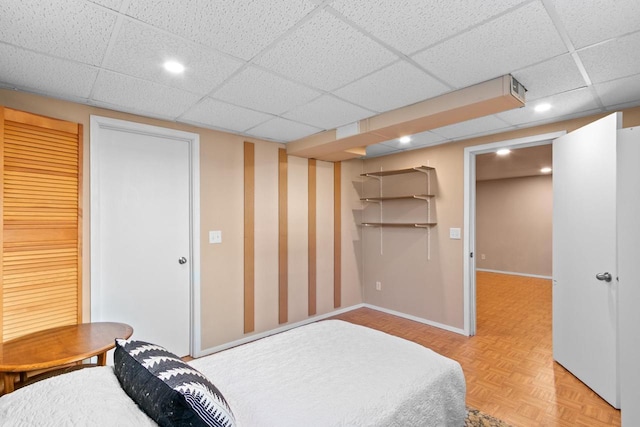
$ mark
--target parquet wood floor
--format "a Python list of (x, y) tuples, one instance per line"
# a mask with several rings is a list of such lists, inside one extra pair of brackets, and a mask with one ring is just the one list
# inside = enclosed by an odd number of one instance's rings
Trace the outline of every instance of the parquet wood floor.
[(463, 369), (467, 384), (467, 404), (504, 420), (514, 426), (591, 426), (620, 426), (620, 412), (612, 407), (552, 359), (551, 315), (551, 280), (482, 272), (477, 272), (477, 336), (467, 337), (409, 320), (366, 308), (358, 309), (335, 317), (340, 319), (367, 326), (414, 341), (459, 362)]

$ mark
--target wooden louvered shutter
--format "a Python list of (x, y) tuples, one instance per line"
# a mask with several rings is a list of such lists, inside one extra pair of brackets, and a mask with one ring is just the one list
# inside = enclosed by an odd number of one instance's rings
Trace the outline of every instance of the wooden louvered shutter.
[(0, 243), (2, 248), (0, 305), (2, 309), (0, 330), (2, 342), (32, 332), (53, 327), (79, 323), (81, 319), (81, 193), (82, 125), (0, 107), (1, 179), (1, 199), (0, 206), (2, 221)]

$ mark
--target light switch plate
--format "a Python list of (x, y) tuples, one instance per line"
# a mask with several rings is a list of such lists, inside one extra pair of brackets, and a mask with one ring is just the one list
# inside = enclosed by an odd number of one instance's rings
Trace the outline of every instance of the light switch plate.
[(461, 229), (459, 228), (450, 228), (450, 239), (454, 239), (458, 240), (461, 239)]
[(218, 244), (222, 242), (222, 237), (221, 230), (212, 230), (214, 231), (209, 231), (209, 243), (212, 244)]

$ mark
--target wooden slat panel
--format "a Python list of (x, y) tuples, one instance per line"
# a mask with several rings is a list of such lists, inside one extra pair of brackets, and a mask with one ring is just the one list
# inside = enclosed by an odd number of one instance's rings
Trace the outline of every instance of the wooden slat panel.
[(83, 323), (82, 302), (82, 277), (83, 271), (82, 267), (83, 263), (83, 259), (82, 255), (83, 251), (83, 238), (82, 227), (83, 223), (82, 219), (83, 215), (83, 151), (84, 147), (83, 136), (83, 125), (78, 124), (77, 139), (78, 158), (77, 181), (78, 200), (77, 201), (77, 216), (76, 220), (77, 224), (77, 236), (76, 240), (77, 244), (77, 255), (76, 296), (76, 323)]
[(255, 248), (254, 233), (255, 211), (255, 151), (253, 143), (245, 142), (244, 145), (244, 333), (254, 332), (255, 326), (255, 286), (254, 279), (255, 271), (254, 254)]
[(341, 239), (342, 234), (341, 227), (341, 162), (336, 162), (334, 165), (334, 308), (337, 308), (341, 306)]
[[(13, 114), (13, 111), (9, 111), (5, 108), (0, 106), (0, 167), (3, 169), (0, 172), (0, 221), (4, 216), (4, 174), (4, 152), (3, 147), (5, 139), (5, 132), (6, 114)], [(0, 342), (3, 342), (7, 340), (4, 331), (5, 327), (4, 322), (5, 315), (4, 304), (4, 273), (2, 263), (0, 261), (0, 308), (2, 309), (2, 313), (0, 313)], [(0, 248), (3, 248), (4, 243), (6, 236), (4, 229), (4, 220), (3, 222), (3, 226), (0, 226)]]
[(1, 304), (2, 308), (2, 341), (42, 329), (79, 322), (81, 318), (81, 170), (82, 164), (81, 125), (10, 110), (5, 107), (4, 111), (1, 165), (2, 193), (2, 235), (0, 242), (2, 249), (1, 276), (2, 280)]
[(78, 132), (77, 124), (69, 122), (36, 115), (31, 113), (5, 108), (5, 114), (4, 119), (8, 121), (18, 122), (36, 128), (44, 128), (54, 132), (63, 132), (73, 134), (77, 134)]
[(316, 315), (317, 293), (317, 274), (316, 270), (317, 266), (316, 247), (316, 183), (316, 159), (309, 159), (308, 164), (308, 316)]
[(278, 299), (279, 303), (278, 316), (280, 324), (288, 322), (288, 186), (287, 182), (288, 176), (288, 158), (286, 153), (286, 149), (279, 149), (278, 152), (279, 159), (278, 184), (279, 235), (278, 239), (279, 251), (279, 295)]

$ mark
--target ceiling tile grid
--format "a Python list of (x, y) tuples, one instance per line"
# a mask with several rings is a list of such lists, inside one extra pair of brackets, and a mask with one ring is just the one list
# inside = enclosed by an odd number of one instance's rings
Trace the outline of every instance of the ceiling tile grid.
[(211, 95), (216, 98), (243, 107), (274, 114), (280, 114), (306, 103), (319, 96), (321, 92), (309, 88), (256, 67), (251, 66), (246, 68), (229, 80), (218, 90)]
[(458, 36), (413, 56), (416, 61), (438, 77), (458, 88), (464, 87), (500, 76), (566, 52), (566, 48), (547, 13), (539, 2), (532, 2)]
[(349, 103), (329, 95), (324, 95), (314, 100), (283, 115), (285, 118), (304, 123), (323, 129), (331, 129), (360, 120), (373, 115), (373, 112)]
[(106, 103), (126, 111), (141, 113), (150, 113), (157, 116), (168, 117), (173, 120), (182, 114), (200, 99), (198, 95), (178, 89), (161, 85), (157, 83), (107, 71), (101, 71), (96, 82), (93, 98), (97, 103)]
[(564, 54), (554, 58), (514, 72), (512, 74), (526, 89), (526, 100), (529, 102), (555, 94), (577, 89), (587, 85), (576, 64), (576, 63), (570, 54)]
[(449, 91), (449, 88), (423, 71), (406, 61), (398, 61), (393, 64), (360, 79), (335, 91), (335, 95), (376, 112), (383, 112), (413, 104), (417, 102), (437, 96)]
[[(243, 62), (234, 59), (201, 46), (132, 20), (124, 19), (113, 46), (103, 64), (105, 68), (121, 73), (185, 90), (202, 95), (209, 93), (242, 66)], [(183, 75), (173, 75), (163, 70), (163, 64), (170, 60), (177, 61), (187, 66)]]
[(497, 130), (505, 130), (513, 126), (494, 115), (490, 115), (470, 120), (460, 123), (450, 125), (434, 129), (432, 132), (445, 138), (451, 140), (460, 139), (473, 136), (477, 136)]
[(371, 145), (366, 147), (366, 157), (370, 158), (401, 152), (402, 150), (393, 147), (386, 143), (381, 143), (379, 144)]
[(257, 59), (257, 63), (280, 74), (320, 90), (331, 91), (349, 83), (396, 60), (397, 56), (385, 48), (347, 24), (328, 13), (323, 11), (302, 25)]
[[(599, 108), (590, 88), (583, 88), (576, 90), (562, 93), (542, 99), (537, 102), (529, 103), (524, 107), (499, 113), (495, 115), (504, 121), (513, 125), (518, 125), (537, 124), (557, 119), (570, 115), (583, 112), (590, 112)], [(548, 103), (552, 106), (550, 110), (543, 112), (536, 112), (535, 107), (543, 101)]]
[(228, 104), (211, 98), (205, 98), (198, 103), (181, 116), (180, 120), (188, 123), (200, 125), (206, 127), (229, 130), (234, 132), (241, 133), (257, 125), (273, 118), (271, 115)]
[[(580, 51), (578, 53), (593, 83), (600, 83), (640, 73), (640, 43), (640, 31), (631, 35), (611, 40)], [(640, 14), (638, 18), (640, 21)]]
[(314, 4), (304, 0), (281, 0), (259, 1), (231, 0), (223, 1), (195, 0), (186, 2), (182, 0), (166, 0), (164, 1), (132, 1), (126, 13), (130, 16), (188, 39), (219, 50), (246, 60), (253, 58), (256, 54), (283, 35), (299, 21), (316, 8)]
[[(0, 4), (0, 87), (12, 88), (158, 118), (183, 122), (282, 142), (291, 141), (506, 74), (512, 73), (528, 90), (524, 108), (412, 136), (414, 141), (404, 146), (393, 140), (370, 152), (396, 152), (499, 131), (506, 128), (527, 126), (640, 104), (640, 2), (633, 0), (276, 0), (181, 1), (77, 0), (46, 2), (35, 0), (2, 0)], [(183, 75), (168, 75), (161, 66), (166, 59), (182, 60), (186, 68)], [(540, 102), (551, 102), (552, 109), (538, 114), (533, 108)]]
[(637, 104), (640, 97), (640, 74), (636, 74), (636, 75), (613, 81), (597, 84), (594, 86), (597, 93), (605, 104), (611, 106), (619, 106)]
[(410, 55), (420, 50), (435, 44), (453, 35), (524, 2), (524, 0), (489, 0), (483, 1), (471, 0), (433, 0), (429, 1), (419, 0), (339, 0), (331, 3), (331, 7), (375, 37), (381, 40), (406, 55)]
[(638, 30), (638, 22), (640, 18), (640, 3), (636, 0), (549, 0), (559, 14), (566, 29), (576, 49), (580, 48), (629, 33), (633, 32)]
[(301, 138), (308, 135), (316, 133), (322, 130), (318, 128), (304, 124), (288, 120), (280, 117), (276, 117), (268, 121), (249, 129), (246, 133), (257, 137), (277, 141), (287, 142)]
[(0, 4), (0, 41), (44, 53), (48, 53), (63, 58), (92, 65), (100, 65), (107, 47), (116, 19), (116, 15), (84, 0), (71, 0), (51, 2), (44, 2), (36, 0), (3, 0)]
[(42, 93), (67, 99), (84, 99), (88, 98), (98, 73), (98, 68), (36, 53), (0, 43), (0, 74), (3, 84), (9, 87), (38, 91)]

